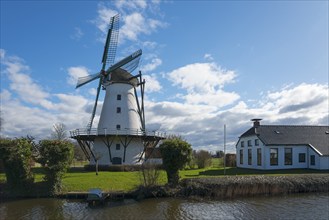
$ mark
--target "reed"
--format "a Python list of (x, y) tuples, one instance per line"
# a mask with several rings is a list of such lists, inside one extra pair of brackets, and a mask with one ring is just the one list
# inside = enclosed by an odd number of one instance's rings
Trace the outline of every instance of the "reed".
[(262, 175), (256, 176), (230, 176), (218, 178), (199, 178), (183, 179), (181, 182), (182, 189), (180, 193), (184, 196), (197, 196), (223, 199), (249, 196), (266, 195), (278, 195), (295, 193), (318, 192), (329, 192), (329, 174), (314, 174), (310, 175), (304, 174), (306, 175), (266, 176)]

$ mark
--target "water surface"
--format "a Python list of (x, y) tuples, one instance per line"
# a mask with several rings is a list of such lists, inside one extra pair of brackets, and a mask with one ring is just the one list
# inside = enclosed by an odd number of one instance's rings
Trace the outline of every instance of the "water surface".
[(9, 201), (0, 204), (0, 219), (158, 219), (226, 219), (325, 219), (329, 219), (329, 197), (328, 193), (323, 193), (319, 194), (298, 194), (286, 196), (247, 198), (231, 200), (204, 200), (178, 199), (174, 198), (156, 199), (149, 199), (138, 202), (131, 200), (125, 200), (121, 202), (111, 202), (101, 207), (89, 207), (85, 202), (76, 200), (48, 199), (32, 199)]

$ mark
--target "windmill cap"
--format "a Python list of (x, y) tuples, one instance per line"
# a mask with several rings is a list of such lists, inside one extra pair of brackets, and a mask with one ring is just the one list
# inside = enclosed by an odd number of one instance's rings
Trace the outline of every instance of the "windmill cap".
[(138, 79), (136, 78), (132, 78), (133, 76), (132, 74), (121, 68), (118, 68), (111, 73), (111, 77), (110, 82), (123, 82), (133, 84), (135, 86), (137, 86), (138, 82)]

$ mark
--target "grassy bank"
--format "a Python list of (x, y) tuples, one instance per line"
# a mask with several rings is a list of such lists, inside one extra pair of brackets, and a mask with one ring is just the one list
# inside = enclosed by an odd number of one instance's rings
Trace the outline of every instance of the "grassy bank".
[[(87, 191), (91, 188), (99, 188), (105, 191), (123, 191), (127, 192), (135, 189), (141, 184), (140, 177), (140, 172), (137, 171), (133, 172), (111, 172), (107, 171), (101, 172), (96, 177), (95, 172), (85, 172), (82, 167), (78, 168), (74, 168), (70, 169), (63, 179), (63, 192), (69, 192), (76, 191), (83, 192)], [(234, 168), (227, 168), (225, 171), (226, 176), (257, 176), (261, 175), (270, 176), (283, 176), (301, 174), (311, 174), (328, 173), (328, 171), (309, 170), (305, 169), (287, 170), (264, 171), (258, 170)], [(192, 178), (224, 177), (224, 169), (222, 168), (211, 167), (206, 169), (198, 169), (184, 170), (180, 171), (181, 179)], [(41, 185), (44, 175), (42, 167), (34, 167), (33, 171), (35, 175), (35, 182)], [(160, 171), (159, 185), (164, 185), (168, 182), (164, 171)], [(5, 173), (0, 173), (0, 182), (3, 189), (5, 179)]]

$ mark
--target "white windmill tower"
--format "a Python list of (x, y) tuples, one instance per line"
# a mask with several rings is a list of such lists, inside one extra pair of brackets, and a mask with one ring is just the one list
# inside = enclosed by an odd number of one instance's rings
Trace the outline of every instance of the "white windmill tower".
[[(137, 67), (142, 54), (142, 50), (138, 50), (132, 54), (114, 64), (119, 32), (119, 15), (112, 17), (110, 22), (102, 60), (102, 68), (100, 72), (95, 74), (84, 77), (78, 79), (77, 88), (99, 78), (99, 82), (95, 102), (90, 120), (86, 128), (74, 130), (70, 132), (72, 138), (76, 139), (89, 161), (91, 165), (97, 162), (101, 165), (130, 164), (130, 165), (139, 164), (146, 160), (145, 155), (146, 148), (154, 148), (160, 141), (165, 138), (165, 134), (158, 132), (146, 132), (145, 127), (144, 102), (144, 92), (145, 80), (143, 80), (141, 72), (135, 76), (131, 74)], [(97, 129), (92, 127), (96, 111), (98, 99), (101, 88), (103, 88), (106, 92)], [(138, 97), (137, 87), (140, 87), (140, 100)]]

